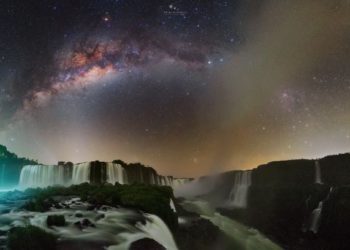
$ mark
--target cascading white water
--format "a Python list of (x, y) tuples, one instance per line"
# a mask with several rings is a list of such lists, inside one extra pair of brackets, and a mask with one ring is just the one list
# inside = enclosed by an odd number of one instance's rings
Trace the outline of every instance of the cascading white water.
[(44, 187), (59, 185), (64, 186), (72, 184), (78, 184), (90, 181), (90, 163), (81, 163), (73, 166), (72, 175), (71, 177), (65, 177), (65, 167), (62, 165), (55, 166), (53, 165), (28, 165), (23, 167), (20, 174), (19, 187), (25, 189), (25, 188)]
[(170, 250), (176, 250), (178, 249), (172, 234), (168, 227), (166, 225), (158, 216), (150, 214), (144, 214), (146, 220), (145, 224), (139, 222), (134, 226), (141, 231), (140, 232), (124, 233), (120, 234), (121, 237), (125, 239), (124, 243), (117, 245), (108, 247), (107, 250), (122, 250), (129, 249), (131, 244), (136, 241), (141, 239), (148, 238), (152, 239), (162, 245), (165, 249)]
[(84, 163), (81, 163), (73, 165), (72, 178), (72, 184), (78, 184), (86, 182), (90, 182), (90, 172), (91, 164), (88, 162)]
[(252, 183), (251, 178), (252, 171), (248, 170), (249, 171), (241, 171), (236, 173), (233, 187), (229, 195), (229, 205), (234, 207), (241, 208), (246, 208), (247, 206), (247, 201), (249, 188), (251, 184)]
[(168, 176), (159, 176), (159, 185), (166, 186), (172, 186), (173, 182), (172, 183), (172, 178)]
[(176, 213), (177, 212), (173, 199), (170, 199), (170, 206), (172, 210)]
[[(79, 184), (87, 182), (90, 183), (91, 165), (90, 161), (73, 165), (71, 171), (67, 171), (67, 166), (61, 165), (56, 166), (36, 165), (29, 165), (22, 168), (20, 175), (20, 180), (19, 185), (21, 188), (38, 187), (44, 187), (56, 185), (60, 185), (65, 186), (75, 184)], [(106, 182), (113, 184), (117, 182), (121, 184), (128, 184), (128, 178), (126, 169), (119, 164), (113, 163), (106, 163)], [(174, 179), (170, 176), (162, 176), (152, 172), (148, 176), (146, 180), (143, 171), (139, 171), (141, 184), (145, 182), (147, 183), (168, 186), (181, 185), (178, 183), (183, 183), (186, 181), (181, 179), (174, 182)], [(2, 183), (1, 174), (1, 167), (0, 170), (0, 184)]]
[[(79, 242), (81, 249), (85, 249), (84, 246), (88, 246), (92, 241), (97, 242), (104, 242), (104, 249), (113, 250), (124, 250), (128, 249), (132, 243), (140, 239), (149, 238), (156, 241), (168, 250), (178, 250), (172, 234), (167, 226), (158, 216), (150, 214), (145, 214), (131, 210), (120, 208), (106, 207), (103, 209), (87, 210), (88, 203), (80, 201), (78, 197), (63, 202), (64, 206), (70, 209), (55, 209), (45, 212), (32, 212), (23, 210), (0, 213), (0, 231), (6, 231), (15, 226), (33, 225), (41, 228), (46, 231), (55, 235), (64, 241), (71, 242)], [(66, 225), (61, 227), (49, 227), (46, 222), (49, 215), (60, 215), (65, 217)], [(82, 230), (77, 228), (77, 222), (81, 221), (86, 218), (95, 226), (87, 226)], [(75, 217), (78, 211), (82, 218)]]
[(1, 186), (5, 184), (4, 183), (5, 179), (4, 180), (5, 174), (5, 166), (3, 163), (1, 167), (0, 178), (0, 184)]
[(311, 221), (309, 230), (316, 234), (318, 231), (320, 224), (321, 212), (322, 214), (323, 201), (320, 201), (317, 208), (312, 211), (311, 217)]
[(333, 190), (333, 187), (331, 187), (326, 198), (318, 203), (318, 204), (317, 208), (314, 209), (311, 214), (311, 220), (310, 222), (309, 231), (311, 231), (316, 234), (318, 232), (320, 225), (322, 212), (323, 204), (326, 200), (328, 200)]
[(127, 176), (125, 169), (119, 164), (111, 163), (107, 163), (107, 182), (113, 184), (114, 184), (117, 182), (121, 184), (126, 184), (128, 183)]
[(156, 180), (154, 175), (152, 172), (150, 176), (151, 176), (150, 179), (151, 177), (150, 182), (150, 184), (154, 184), (152, 185), (156, 184)]
[(63, 166), (56, 166), (34, 165), (28, 165), (23, 167), (20, 174), (19, 186), (20, 188), (39, 187), (44, 187), (56, 185), (66, 185), (64, 175), (64, 170)]
[(320, 165), (318, 160), (316, 160), (315, 163), (315, 183), (320, 184), (322, 184), (321, 172)]
[(173, 183), (172, 187), (176, 188), (185, 184), (189, 182), (190, 180), (186, 178), (174, 178), (172, 182)]

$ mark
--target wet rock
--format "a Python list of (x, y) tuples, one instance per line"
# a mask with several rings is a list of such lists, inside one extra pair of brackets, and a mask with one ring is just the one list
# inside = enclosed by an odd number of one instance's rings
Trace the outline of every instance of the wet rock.
[(74, 223), (74, 226), (81, 230), (88, 227), (96, 227), (95, 224), (93, 224), (90, 220), (85, 218), (86, 219), (81, 220), (83, 221), (78, 221)]
[(86, 219), (83, 219), (81, 224), (82, 224), (83, 227), (95, 227), (95, 223), (94, 225), (90, 220), (85, 218)]
[(166, 248), (164, 247), (156, 241), (152, 239), (146, 238), (135, 241), (131, 244), (129, 250), (166, 250)]
[(96, 220), (99, 220), (105, 218), (105, 215), (103, 214), (99, 214), (96, 216)]
[(74, 226), (81, 230), (83, 229), (83, 227), (80, 221), (78, 221), (74, 223)]
[(54, 226), (64, 226), (66, 224), (65, 217), (62, 215), (49, 215), (47, 218), (47, 224), (49, 227)]

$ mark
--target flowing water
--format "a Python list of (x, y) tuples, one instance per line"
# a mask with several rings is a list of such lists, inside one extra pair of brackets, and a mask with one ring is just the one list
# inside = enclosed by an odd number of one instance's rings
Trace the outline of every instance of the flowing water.
[[(0, 214), (0, 231), (6, 231), (15, 226), (33, 225), (41, 228), (48, 232), (58, 236), (59, 238), (59, 243), (66, 243), (71, 244), (78, 242), (87, 244), (96, 243), (100, 244), (99, 249), (103, 247), (110, 250), (126, 250), (134, 241), (145, 238), (149, 238), (156, 241), (167, 249), (172, 250), (177, 250), (176, 244), (170, 231), (164, 222), (157, 215), (139, 213), (132, 210), (104, 206), (99, 209), (88, 211), (87, 208), (89, 204), (81, 202), (79, 198), (74, 198), (61, 203), (70, 208), (60, 209), (56, 209), (52, 208), (50, 211), (41, 213), (14, 209), (9, 212)], [(66, 221), (66, 225), (61, 227), (57, 226), (48, 227), (46, 223), (48, 215), (63, 215)], [(84, 220), (88, 220), (88, 223), (84, 223)]]
[(240, 208), (246, 208), (247, 204), (249, 188), (251, 184), (252, 183), (251, 178), (252, 171), (240, 171), (242, 172), (237, 172), (235, 175), (234, 184), (232, 189), (229, 195), (229, 200), (228, 202), (230, 206)]
[(312, 211), (311, 218), (311, 223), (309, 229), (309, 231), (311, 231), (316, 234), (318, 232), (320, 224), (321, 215), (322, 211), (323, 203), (324, 202), (320, 201), (317, 208), (316, 208)]
[(19, 187), (24, 189), (31, 187), (46, 187), (50, 185), (65, 185), (64, 175), (64, 171), (63, 166), (56, 166), (50, 165), (52, 166), (36, 165), (28, 165), (24, 166), (20, 174)]
[(121, 184), (126, 184), (128, 183), (127, 176), (125, 169), (119, 164), (111, 163), (107, 163), (107, 182), (113, 184), (114, 184), (117, 182)]
[(5, 184), (5, 166), (6, 165), (2, 164), (0, 170), (0, 186), (4, 186)]
[[(55, 185), (66, 186), (88, 182), (90, 182), (91, 166), (91, 162), (86, 162), (73, 165), (72, 169), (64, 165), (53, 166), (39, 165), (28, 165), (23, 167), (20, 174), (19, 183), (19, 188), (22, 189), (40, 187), (42, 188)], [(146, 180), (142, 169), (139, 173), (140, 177), (139, 179), (141, 183), (147, 183), (151, 184), (178, 187), (188, 182), (188, 179), (176, 179), (170, 176), (162, 176), (152, 172), (151, 171)], [(121, 184), (128, 184), (128, 177), (126, 169), (119, 164), (111, 163), (106, 163), (106, 182), (113, 184), (117, 182)], [(2, 175), (3, 169), (0, 168), (0, 186), (3, 180)]]
[(235, 250), (282, 250), (282, 248), (277, 245), (267, 238), (257, 230), (250, 228), (216, 212), (214, 208), (207, 202), (202, 200), (187, 200), (180, 204), (185, 209), (191, 212), (194, 212), (200, 215), (204, 218), (209, 220), (234, 241), (240, 248)]
[(130, 245), (134, 242), (141, 239), (148, 238), (153, 239), (156, 241), (168, 250), (176, 250), (178, 249), (173, 237), (169, 229), (163, 221), (158, 217), (154, 215), (149, 214), (145, 214), (146, 220), (146, 224), (138, 223), (134, 227), (138, 229), (138, 232), (129, 232), (118, 235), (125, 240), (122, 244), (110, 246), (106, 249), (111, 250), (122, 250), (129, 249)]
[(315, 164), (315, 183), (320, 184), (322, 184), (321, 172), (319, 160), (318, 162), (316, 159)]
[(331, 187), (326, 198), (318, 203), (318, 206), (312, 211), (310, 220), (309, 231), (313, 232), (313, 233), (317, 234), (321, 223), (322, 215), (322, 211), (324, 202), (328, 200), (333, 190), (333, 187)]
[(73, 165), (72, 180), (72, 184), (78, 184), (86, 182), (90, 182), (90, 172), (91, 164), (88, 162), (84, 163), (82, 163)]

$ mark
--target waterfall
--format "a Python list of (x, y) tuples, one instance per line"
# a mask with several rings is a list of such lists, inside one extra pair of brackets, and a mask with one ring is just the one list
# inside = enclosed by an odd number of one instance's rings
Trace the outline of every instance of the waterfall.
[(56, 185), (65, 185), (64, 170), (63, 166), (57, 166), (49, 165), (51, 166), (37, 165), (28, 165), (23, 167), (20, 174), (19, 187), (21, 188), (40, 187), (44, 187)]
[(174, 178), (173, 181), (173, 185), (171, 185), (175, 188), (176, 188), (185, 184), (191, 181), (189, 180), (191, 179), (181, 178)]
[(322, 211), (323, 203), (324, 202), (320, 201), (317, 208), (312, 211), (311, 218), (311, 222), (309, 230), (316, 234), (318, 231), (320, 224), (321, 213)]
[(144, 232), (148, 236), (149, 236), (156, 241), (166, 248), (168, 250), (176, 250), (178, 249), (176, 245), (175, 241), (170, 230), (169, 229), (166, 225), (158, 216), (150, 214), (145, 214), (145, 218), (149, 220), (145, 224), (139, 223), (138, 228)]
[(107, 182), (113, 184), (113, 185), (117, 182), (121, 184), (126, 184), (128, 183), (127, 176), (125, 169), (119, 164), (111, 163), (107, 163)]
[(318, 160), (316, 160), (315, 163), (315, 183), (320, 184), (322, 184), (321, 176), (321, 172), (320, 165)]
[(5, 166), (3, 163), (1, 167), (0, 182), (0, 186), (3, 186), (5, 183), (4, 176), (5, 178)]
[[(44, 187), (56, 185), (68, 186), (74, 184), (89, 183), (95, 179), (95, 173), (98, 176), (104, 176), (104, 173), (99, 173), (95, 171), (104, 171), (104, 168), (95, 168), (89, 161), (84, 163), (75, 164), (72, 166), (61, 164), (55, 166), (33, 165), (24, 166), (21, 171), (19, 185), (21, 188), (38, 187)], [(143, 169), (136, 173), (140, 175), (140, 182), (143, 183), (168, 186), (178, 185), (185, 181), (179, 180), (175, 182), (171, 176), (163, 176), (159, 175), (155, 172), (147, 172)], [(117, 182), (121, 184), (128, 184), (128, 179), (127, 170), (119, 164), (113, 163), (106, 163), (106, 182), (113, 184)], [(0, 186), (5, 181), (4, 176), (5, 167), (0, 165)]]
[(86, 182), (90, 182), (90, 168), (91, 164), (88, 162), (84, 163), (81, 163), (73, 165), (72, 182), (72, 184), (78, 184)]
[(172, 186), (172, 181), (171, 177), (167, 176), (165, 176), (165, 185), (168, 186)]
[(170, 206), (174, 213), (178, 213), (177, 212), (173, 199), (170, 199)]
[(73, 166), (72, 176), (65, 176), (65, 166), (61, 165), (28, 165), (23, 167), (20, 174), (19, 187), (24, 189), (27, 188), (42, 187), (40, 188), (57, 185), (66, 186), (72, 184), (79, 184), (85, 182), (90, 182), (90, 163), (81, 163)]
[(135, 226), (141, 232), (124, 233), (120, 233), (122, 234), (118, 235), (125, 239), (122, 244), (111, 246), (106, 249), (111, 250), (122, 250), (129, 249), (131, 244), (136, 241), (142, 239), (149, 238), (154, 240), (163, 246), (166, 250), (178, 250), (178, 249), (172, 234), (168, 227), (166, 225), (158, 216), (150, 214), (144, 214), (145, 220), (146, 218), (146, 223), (142, 223), (138, 222)]
[(156, 184), (155, 177), (153, 173), (151, 173), (150, 176), (151, 180), (150, 178), (150, 184), (154, 184), (152, 185)]
[(251, 175), (252, 171), (247, 170), (249, 171), (241, 171), (236, 173), (235, 175), (234, 184), (232, 189), (229, 195), (229, 205), (234, 207), (241, 208), (246, 208), (247, 206), (247, 201), (249, 188), (251, 184)]
[(331, 187), (327, 196), (325, 199), (319, 202), (317, 208), (314, 209), (311, 214), (311, 220), (309, 228), (309, 231), (311, 231), (316, 234), (318, 232), (320, 225), (322, 212), (323, 204), (326, 200), (328, 200), (333, 190), (333, 187)]
[(172, 186), (173, 184), (173, 182), (172, 177), (168, 176), (159, 176), (160, 180), (159, 185), (166, 186)]

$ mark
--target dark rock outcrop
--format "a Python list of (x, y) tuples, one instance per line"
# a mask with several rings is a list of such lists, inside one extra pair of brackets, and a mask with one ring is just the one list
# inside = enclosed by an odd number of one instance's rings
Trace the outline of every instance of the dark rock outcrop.
[[(252, 183), (248, 191), (247, 208), (241, 208), (228, 207), (227, 202), (235, 180), (235, 176), (239, 171), (226, 172), (214, 177), (204, 177), (200, 180), (204, 183), (213, 182), (213, 188), (203, 197), (215, 204), (221, 213), (247, 225), (256, 228), (277, 242), (286, 249), (346, 249), (350, 244), (350, 230), (347, 226), (350, 221), (350, 154), (343, 154), (339, 155), (328, 156), (318, 160), (322, 183), (316, 183), (316, 160), (294, 160), (273, 162), (259, 166), (252, 170)], [(312, 232), (310, 225), (312, 218), (312, 212), (318, 207), (320, 202), (323, 204), (320, 217), (320, 224), (317, 232)]]
[(106, 164), (105, 162), (96, 161), (89, 163), (91, 164), (90, 171), (90, 183), (94, 184), (98, 184), (105, 183), (107, 179), (107, 175)]
[(166, 248), (164, 247), (156, 241), (152, 239), (146, 238), (135, 241), (131, 244), (129, 250), (166, 250)]
[(179, 249), (188, 250), (186, 249), (197, 250), (222, 250), (239, 249), (234, 246), (232, 241), (216, 226), (209, 221), (205, 219), (194, 216), (196, 217), (191, 217), (190, 221), (185, 225), (180, 226), (175, 233), (175, 237), (178, 244)]

